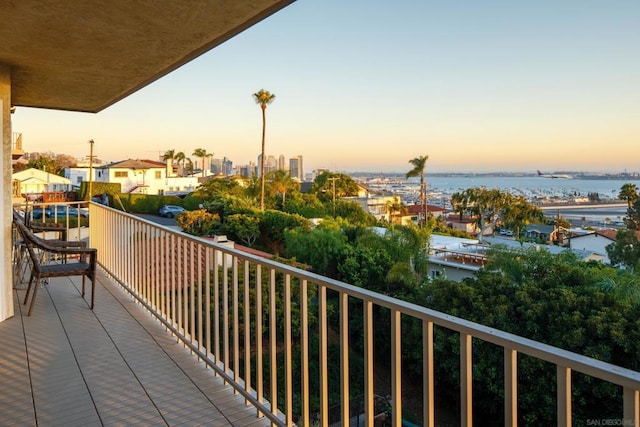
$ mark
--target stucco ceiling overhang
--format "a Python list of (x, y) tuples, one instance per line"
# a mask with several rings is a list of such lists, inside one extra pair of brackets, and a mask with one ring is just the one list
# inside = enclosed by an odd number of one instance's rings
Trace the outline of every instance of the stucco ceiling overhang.
[(28, 0), (0, 1), (0, 64), (9, 65), (11, 72), (11, 105), (90, 112), (100, 111), (211, 49), (289, 4), (295, 0)]

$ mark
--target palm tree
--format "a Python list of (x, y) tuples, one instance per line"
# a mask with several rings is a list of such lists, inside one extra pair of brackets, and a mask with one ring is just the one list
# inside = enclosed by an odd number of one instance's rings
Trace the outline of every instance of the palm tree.
[(636, 184), (631, 183), (627, 183), (622, 186), (618, 197), (623, 200), (626, 200), (628, 204), (628, 208), (631, 209), (635, 200), (638, 199), (637, 188)]
[(206, 149), (200, 148), (196, 148), (192, 154), (192, 155), (201, 159), (202, 161), (202, 166), (201, 164), (202, 171), (202, 175), (204, 178), (205, 174), (205, 158), (213, 157), (213, 153), (207, 153)]
[(426, 189), (424, 179), (424, 171), (426, 163), (428, 159), (428, 155), (422, 156), (409, 160), (409, 163), (415, 167), (406, 173), (406, 178), (420, 176), (420, 194), (419, 198), (422, 212), (422, 218), (420, 222), (421, 227), (427, 220), (427, 209), (426, 204), (427, 200)]
[(185, 174), (185, 169), (184, 171), (186, 158), (185, 153), (181, 151), (174, 154), (174, 159), (178, 164), (182, 163), (182, 168), (181, 166), (182, 173), (183, 178)]
[(256, 103), (260, 105), (262, 113), (262, 137), (261, 160), (260, 170), (261, 180), (261, 199), (260, 206), (262, 211), (264, 211), (264, 199), (265, 177), (264, 173), (265, 153), (265, 142), (266, 120), (266, 116), (265, 112), (268, 104), (270, 104), (275, 98), (276, 95), (262, 89), (258, 92), (253, 94), (253, 97)]
[(162, 161), (168, 162), (166, 161), (171, 160), (171, 170), (173, 176), (173, 162), (175, 159), (175, 157), (176, 153), (174, 149), (170, 149), (165, 152), (162, 158), (164, 160)]
[(286, 195), (287, 191), (292, 191), (299, 190), (300, 184), (292, 178), (289, 171), (281, 170), (276, 170), (269, 173), (269, 184), (270, 195), (274, 196), (278, 194), (281, 196), (282, 204), (282, 208), (284, 209), (286, 199)]
[(399, 214), (399, 221), (401, 224), (402, 215), (406, 213), (407, 209), (402, 202), (401, 198), (395, 196), (392, 201), (386, 201), (386, 205), (389, 218), (389, 224), (394, 224), (393, 218), (395, 213)]

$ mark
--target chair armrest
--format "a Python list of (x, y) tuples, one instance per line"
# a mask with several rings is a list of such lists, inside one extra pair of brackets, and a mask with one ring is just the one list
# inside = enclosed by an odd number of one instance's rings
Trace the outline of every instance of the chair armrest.
[(56, 247), (82, 248), (86, 248), (88, 245), (86, 241), (74, 241), (58, 240), (54, 240), (44, 239), (38, 236), (32, 235), (37, 244), (43, 244)]

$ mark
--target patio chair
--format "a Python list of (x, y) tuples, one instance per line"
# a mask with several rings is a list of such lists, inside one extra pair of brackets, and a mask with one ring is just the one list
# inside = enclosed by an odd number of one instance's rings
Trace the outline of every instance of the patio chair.
[[(27, 303), (32, 286), (34, 288), (33, 294), (27, 315), (30, 317), (39, 286), (39, 282), (43, 279), (59, 277), (82, 276), (82, 297), (85, 297), (85, 278), (91, 279), (91, 297), (90, 308), (94, 309), (95, 285), (95, 278), (97, 251), (95, 248), (78, 247), (78, 242), (60, 242), (54, 243), (36, 236), (20, 221), (14, 221), (20, 233), (28, 252), (31, 263), (31, 273), (23, 304)], [(63, 263), (45, 263), (45, 259), (39, 254), (61, 255)]]
[[(33, 233), (46, 232), (52, 231), (58, 234), (56, 239), (47, 239), (47, 243), (54, 246), (83, 248), (87, 247), (87, 243), (82, 241), (66, 241), (66, 228), (64, 224), (60, 223), (45, 223), (29, 221), (29, 217), (24, 218), (19, 212), (14, 209), (13, 214), (14, 229), (13, 242), (13, 256), (12, 258), (14, 270), (13, 281), (14, 289), (24, 281), (24, 277), (29, 263), (27, 248), (15, 223), (19, 222), (27, 226)], [(40, 253), (41, 263), (43, 260), (44, 253)], [(36, 236), (35, 237), (40, 239), (40, 237)]]

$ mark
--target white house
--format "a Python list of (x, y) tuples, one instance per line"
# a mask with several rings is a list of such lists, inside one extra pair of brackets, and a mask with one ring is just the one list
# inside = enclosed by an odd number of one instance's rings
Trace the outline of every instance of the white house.
[[(66, 178), (70, 180), (72, 185), (76, 187), (80, 187), (81, 183), (89, 180), (89, 175), (90, 167), (75, 167), (73, 168), (66, 168), (64, 172)], [(93, 181), (96, 182), (96, 175), (97, 167), (93, 167), (92, 171)]]
[(95, 174), (95, 182), (120, 183), (122, 193), (150, 194), (177, 193), (182, 192), (184, 193), (194, 191), (198, 185), (198, 178), (193, 176), (187, 177), (172, 176), (174, 173), (167, 173), (168, 168), (166, 163), (149, 160), (134, 160), (130, 159), (98, 167)]
[(595, 252), (603, 257), (602, 263), (609, 264), (611, 263), (606, 250), (606, 246), (616, 242), (616, 230), (600, 230), (593, 233), (571, 237), (569, 241), (569, 247), (574, 250), (579, 250)]
[(25, 197), (31, 195), (40, 194), (46, 192), (67, 192), (72, 190), (71, 181), (64, 177), (33, 168), (31, 168), (12, 174), (12, 179), (14, 183), (14, 188), (21, 193), (15, 195)]
[(477, 239), (467, 239), (441, 235), (431, 234), (428, 259), (428, 269), (430, 277), (435, 278), (442, 275), (449, 280), (460, 281), (465, 278), (473, 277), (478, 270), (483, 267), (486, 262), (486, 251), (489, 246), (481, 244)]

